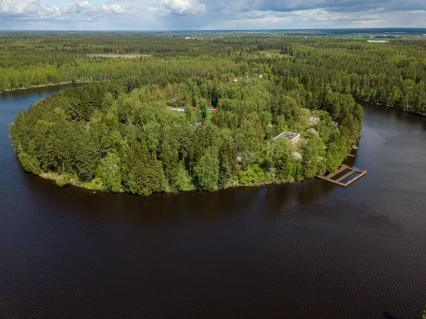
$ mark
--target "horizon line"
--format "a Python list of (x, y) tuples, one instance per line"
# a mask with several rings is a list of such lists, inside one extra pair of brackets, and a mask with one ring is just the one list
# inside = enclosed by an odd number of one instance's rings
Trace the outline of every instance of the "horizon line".
[(160, 32), (164, 33), (171, 32), (269, 32), (273, 31), (277, 32), (282, 31), (322, 31), (345, 30), (414, 30), (426, 30), (426, 27), (355, 27), (351, 28), (281, 28), (247, 29), (86, 29), (82, 30), (70, 29), (0, 29), (0, 32)]

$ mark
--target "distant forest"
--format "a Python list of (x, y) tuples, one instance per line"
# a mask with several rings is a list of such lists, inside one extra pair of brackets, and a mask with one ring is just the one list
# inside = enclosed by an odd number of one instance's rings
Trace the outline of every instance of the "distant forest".
[[(426, 114), (426, 36), (407, 35), (403, 37), (378, 37), (387, 43), (368, 43), (372, 35), (357, 36), (351, 35), (290, 35), (277, 33), (263, 34), (239, 33), (152, 34), (140, 33), (0, 33), (0, 91), (61, 82), (81, 82), (111, 80), (127, 78), (134, 81), (134, 85), (147, 83), (144, 78), (166, 59), (189, 59), (195, 57), (208, 57), (238, 64), (240, 76), (249, 74), (252, 66), (261, 64), (273, 73), (280, 72), (312, 92), (324, 91), (327, 86), (335, 92), (350, 94), (357, 100), (364, 100), (420, 114)], [(104, 58), (108, 55), (134, 55), (132, 59)]]
[(0, 63), (2, 75), (0, 85), (2, 90), (65, 82), (93, 82), (46, 98), (19, 115), (9, 131), (16, 151), (24, 170), (54, 180), (60, 185), (71, 184), (87, 188), (132, 193), (147, 196), (153, 193), (183, 191), (195, 189), (207, 191), (230, 187), (292, 182), (336, 169), (358, 141), (364, 113), (355, 100), (366, 100), (426, 115), (425, 76), (425, 41), (414, 37), (383, 43), (368, 43), (365, 37), (286, 36), (278, 34), (162, 34), (108, 33), (90, 34), (47, 33), (43, 34), (3, 34)]

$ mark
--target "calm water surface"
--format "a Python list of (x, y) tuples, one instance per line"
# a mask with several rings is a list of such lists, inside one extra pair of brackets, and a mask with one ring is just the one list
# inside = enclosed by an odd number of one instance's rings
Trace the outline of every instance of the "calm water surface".
[(208, 194), (195, 192), (178, 195), (156, 195), (146, 199), (126, 195), (96, 194), (73, 188), (58, 189), (54, 184), (23, 172), (14, 156), (8, 137), (8, 128), (18, 111), (24, 111), (33, 103), (57, 89), (0, 96), (0, 318), (291, 318), (414, 318), (419, 316), (426, 301), (426, 119), (372, 106), (366, 106), (366, 119), (359, 152), (355, 164), (370, 171), (367, 176), (346, 189), (317, 180), (291, 185), (229, 190)]

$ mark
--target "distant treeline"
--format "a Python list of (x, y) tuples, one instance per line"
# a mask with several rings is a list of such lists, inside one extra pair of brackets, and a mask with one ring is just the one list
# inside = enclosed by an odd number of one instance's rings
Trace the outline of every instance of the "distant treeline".
[[(323, 94), (328, 90), (345, 94), (351, 94), (355, 99), (368, 101), (426, 115), (426, 37), (406, 36), (406, 38), (391, 39), (390, 43), (366, 43), (370, 36), (307, 36), (278, 34), (197, 33), (185, 35), (179, 34), (109, 33), (1, 33), (0, 38), (0, 91), (46, 84), (65, 82), (120, 80), (127, 78), (130, 85), (136, 86), (147, 83), (145, 77), (154, 75), (158, 80), (165, 82), (167, 78), (159, 78), (158, 72), (170, 72), (160, 66), (164, 60), (170, 59), (172, 68), (180, 68), (175, 59), (190, 61), (194, 59), (195, 66), (183, 64), (191, 70), (182, 70), (171, 83), (181, 81), (180, 76), (191, 76), (196, 68), (209, 67), (209, 61), (222, 61), (226, 67), (232, 62), (235, 66), (234, 73), (243, 76), (249, 76), (257, 67), (261, 73), (268, 69), (279, 81), (286, 81), (288, 86), (302, 85), (308, 91), (314, 94)], [(118, 57), (125, 54), (141, 55), (141, 58), (127, 59)], [(92, 54), (115, 55), (116, 58), (94, 58)], [(153, 79), (150, 84), (162, 84)]]

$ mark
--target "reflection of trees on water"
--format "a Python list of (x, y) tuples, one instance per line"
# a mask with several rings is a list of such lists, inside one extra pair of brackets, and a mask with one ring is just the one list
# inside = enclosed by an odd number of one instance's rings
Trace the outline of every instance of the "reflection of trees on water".
[(298, 205), (307, 205), (312, 204), (329, 195), (337, 186), (325, 182), (314, 180), (308, 180), (303, 182), (291, 184), (279, 185), (274, 185), (268, 186), (268, 196), (264, 206), (264, 212), (270, 215), (277, 215), (286, 212), (289, 208), (293, 208)]
[(253, 213), (262, 215), (266, 214), (271, 216), (283, 213), (288, 208), (297, 205), (308, 205), (328, 195), (335, 189), (334, 185), (314, 180), (291, 184), (279, 185), (270, 185), (266, 187), (238, 188), (209, 193), (191, 192), (176, 194), (158, 194), (145, 198), (125, 194), (95, 193), (72, 187), (60, 189), (53, 183), (34, 176), (26, 176), (27, 185), (42, 204), (64, 211), (69, 211), (73, 214), (79, 214), (93, 217), (97, 216), (110, 217), (138, 223), (168, 223), (194, 219), (209, 222)]

